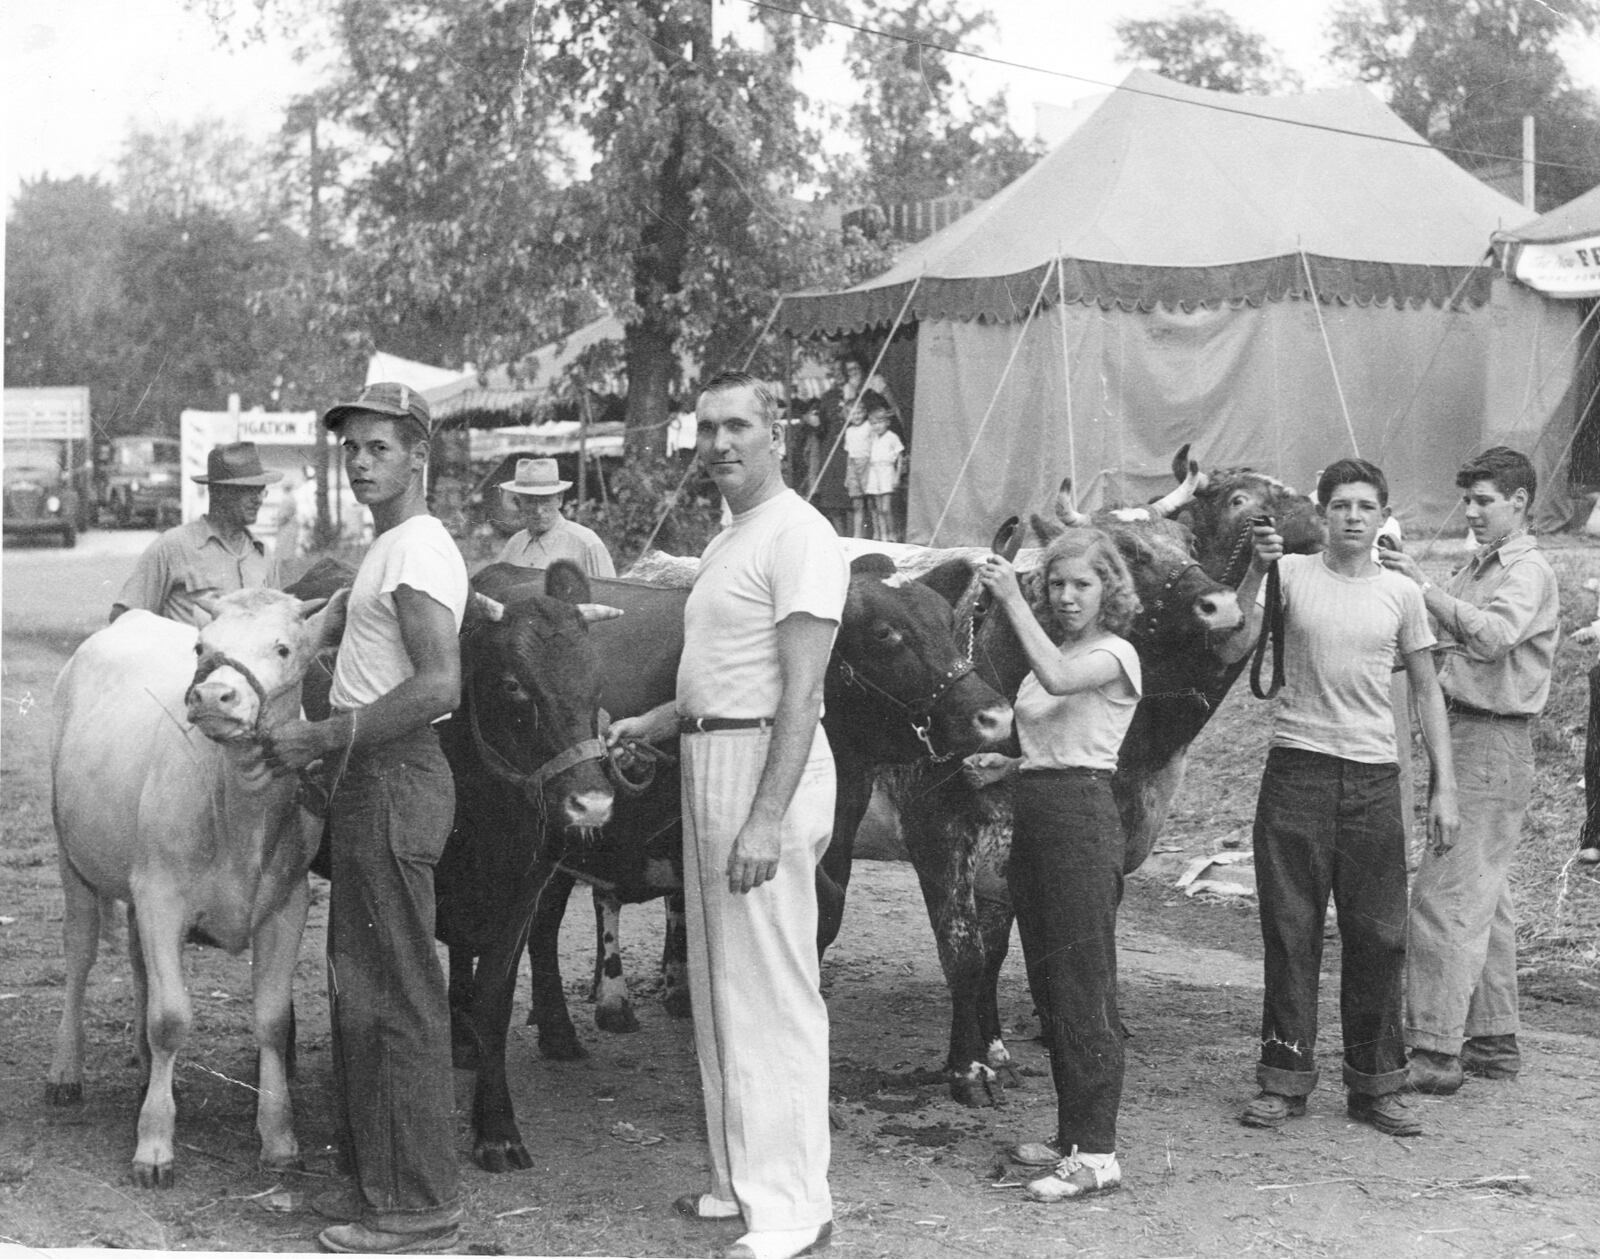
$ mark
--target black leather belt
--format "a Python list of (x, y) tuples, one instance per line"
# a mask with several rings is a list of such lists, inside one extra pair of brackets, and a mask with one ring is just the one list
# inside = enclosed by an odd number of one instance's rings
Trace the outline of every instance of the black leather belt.
[(681, 717), (678, 722), (679, 735), (738, 730), (769, 729), (776, 723), (774, 718), (729, 718), (707, 717)]
[(1532, 717), (1528, 714), (1503, 714), (1490, 711), (1466, 704), (1447, 696), (1446, 701), (1447, 712), (1486, 720), (1510, 722), (1528, 722)]

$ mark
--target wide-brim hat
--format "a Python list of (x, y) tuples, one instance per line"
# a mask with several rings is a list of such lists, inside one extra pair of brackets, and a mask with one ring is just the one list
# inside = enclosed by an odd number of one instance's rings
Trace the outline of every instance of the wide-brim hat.
[(514, 479), (500, 483), (498, 488), (514, 493), (528, 495), (549, 495), (560, 494), (571, 488), (572, 482), (561, 479), (556, 460), (547, 458), (539, 459), (528, 458), (517, 460)]
[(335, 405), (324, 414), (323, 423), (331, 431), (337, 432), (345, 420), (358, 413), (367, 413), (399, 419), (407, 419), (419, 425), (424, 436), (431, 436), (431, 413), (427, 400), (417, 391), (397, 382), (377, 382), (366, 385), (354, 401)]
[(205, 485), (265, 486), (282, 480), (283, 473), (264, 469), (256, 445), (248, 441), (214, 447), (208, 454), (206, 475), (191, 477), (195, 483)]

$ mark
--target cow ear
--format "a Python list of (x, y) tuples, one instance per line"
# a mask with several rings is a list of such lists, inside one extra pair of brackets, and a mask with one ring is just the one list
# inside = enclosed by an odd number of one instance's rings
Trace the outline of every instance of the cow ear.
[(350, 588), (342, 587), (326, 599), (302, 601), (300, 605), (300, 615), (313, 627), (316, 650), (337, 646), (341, 640), (344, 627)]
[(898, 570), (892, 558), (882, 553), (872, 552), (859, 555), (850, 562), (850, 571), (852, 576), (873, 576), (881, 579), (895, 575)]
[(1067, 525), (1057, 518), (1046, 517), (1039, 513), (1030, 513), (1030, 526), (1043, 544), (1047, 545), (1054, 539), (1066, 531)]
[(545, 582), (545, 595), (573, 604), (589, 603), (591, 597), (590, 585), (586, 575), (578, 565), (569, 560), (556, 560), (547, 571)]

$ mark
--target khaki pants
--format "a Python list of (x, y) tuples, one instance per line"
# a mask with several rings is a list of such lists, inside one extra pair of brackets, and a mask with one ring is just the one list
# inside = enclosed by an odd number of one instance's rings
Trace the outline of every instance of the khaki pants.
[(711, 1193), (740, 1205), (748, 1228), (758, 1231), (815, 1228), (833, 1217), (827, 1177), (830, 1154), (828, 1016), (819, 988), (815, 870), (831, 836), (835, 783), (832, 754), (819, 727), (806, 769), (783, 822), (783, 844), (777, 877), (744, 895), (728, 891), (726, 863), (766, 762), (771, 732), (742, 730), (690, 735), (681, 738), (689, 976), (713, 1176)]

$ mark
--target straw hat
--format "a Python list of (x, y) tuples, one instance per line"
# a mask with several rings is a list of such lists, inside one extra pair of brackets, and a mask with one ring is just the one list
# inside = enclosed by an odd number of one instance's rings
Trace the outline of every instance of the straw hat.
[(195, 483), (205, 485), (264, 486), (282, 480), (282, 472), (264, 470), (256, 445), (247, 441), (214, 447), (208, 454), (206, 475), (191, 477)]
[(514, 479), (500, 483), (499, 488), (513, 493), (529, 495), (547, 495), (560, 494), (571, 488), (572, 482), (561, 479), (556, 460), (548, 458), (524, 458), (517, 461)]

